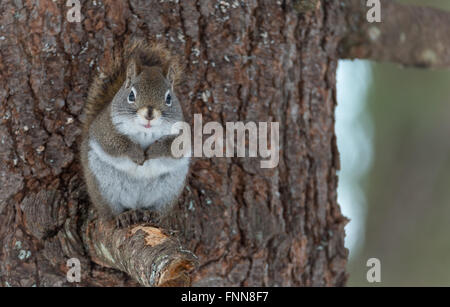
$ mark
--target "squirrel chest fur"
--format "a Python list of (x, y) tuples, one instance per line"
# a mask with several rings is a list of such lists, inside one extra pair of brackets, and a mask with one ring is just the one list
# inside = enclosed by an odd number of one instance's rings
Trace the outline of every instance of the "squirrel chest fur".
[(161, 213), (167, 212), (181, 193), (189, 168), (189, 157), (176, 158), (172, 156), (171, 147), (172, 142), (177, 136), (172, 128), (175, 123), (184, 120), (181, 106), (173, 90), (180, 75), (178, 61), (161, 45), (150, 45), (143, 41), (139, 41), (126, 48), (111, 66), (104, 69), (104, 73), (95, 79), (90, 89), (85, 109), (86, 119), (81, 147), (81, 159), (84, 175), (91, 200), (102, 218), (112, 218), (129, 209), (147, 209)]

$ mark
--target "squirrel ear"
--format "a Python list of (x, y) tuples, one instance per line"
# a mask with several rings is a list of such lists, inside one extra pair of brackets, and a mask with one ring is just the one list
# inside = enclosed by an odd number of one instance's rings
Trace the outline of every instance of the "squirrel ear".
[(169, 67), (167, 73), (166, 79), (168, 80), (171, 85), (172, 89), (173, 90), (175, 78), (176, 77), (175, 75), (176, 73), (174, 67), (170, 66)]
[(138, 74), (139, 73), (137, 64), (135, 60), (133, 59), (131, 59), (128, 64), (126, 71), (126, 88), (130, 87), (131, 83), (131, 80), (135, 78)]

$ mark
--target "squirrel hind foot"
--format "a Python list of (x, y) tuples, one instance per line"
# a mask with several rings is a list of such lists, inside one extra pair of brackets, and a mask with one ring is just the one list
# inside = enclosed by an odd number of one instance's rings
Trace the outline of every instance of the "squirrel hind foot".
[(159, 226), (160, 222), (160, 215), (157, 211), (142, 209), (138, 209), (134, 210), (129, 210), (125, 211), (120, 214), (115, 218), (116, 226), (118, 228), (126, 228), (140, 223), (144, 223), (150, 226)]

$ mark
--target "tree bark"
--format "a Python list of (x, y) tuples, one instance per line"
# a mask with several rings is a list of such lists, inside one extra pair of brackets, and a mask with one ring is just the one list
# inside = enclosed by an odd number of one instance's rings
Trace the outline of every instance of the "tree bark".
[(160, 229), (146, 225), (137, 225), (128, 229), (117, 229), (114, 222), (100, 222), (97, 220), (89, 222), (83, 236), (85, 245), (90, 252), (89, 255), (94, 262), (106, 267), (118, 269), (126, 273), (142, 285), (147, 286), (190, 286), (190, 278), (189, 273), (196, 266), (196, 257), (190, 252), (182, 248), (177, 240), (170, 237), (169, 234), (163, 233)]
[(381, 23), (368, 23), (366, 17), (368, 8), (365, 4), (367, 0), (350, 0), (345, 3), (347, 7), (345, 11), (347, 24), (347, 30), (340, 48), (340, 57), (345, 58), (356, 58), (395, 62), (405, 66), (427, 68), (450, 68), (450, 36), (447, 31), (450, 26), (450, 13), (433, 8), (400, 4), (390, 0), (381, 0)]
[[(347, 251), (344, 247), (344, 227), (346, 222), (336, 202), (337, 175), (339, 160), (334, 129), (334, 109), (336, 105), (335, 75), (338, 57), (338, 45), (345, 27), (339, 1), (196, 1), (81, 1), (82, 23), (67, 22), (65, 1), (2, 1), (0, 5), (0, 96), (1, 100), (0, 155), (0, 284), (6, 286), (102, 285), (107, 286), (150, 284), (147, 272), (132, 272), (136, 267), (112, 265), (94, 250), (100, 236), (85, 236), (95, 214), (90, 206), (80, 172), (78, 154), (81, 114), (88, 87), (98, 67), (108, 60), (114, 49), (135, 34), (163, 42), (182, 57), (186, 66), (183, 84), (176, 90), (188, 120), (192, 123), (194, 113), (202, 113), (204, 122), (217, 121), (223, 124), (236, 121), (280, 122), (280, 162), (278, 168), (262, 169), (257, 158), (197, 158), (192, 161), (190, 175), (184, 192), (166, 227), (175, 232), (184, 249), (192, 251), (198, 258), (199, 266), (191, 275), (193, 285), (216, 286), (339, 286), (345, 284)], [(82, 276), (80, 284), (71, 284), (66, 280), (67, 258), (80, 258)], [(96, 233), (108, 238), (109, 230), (94, 225)], [(117, 245), (109, 241), (107, 248), (114, 253)], [(145, 239), (142, 228), (135, 232)]]

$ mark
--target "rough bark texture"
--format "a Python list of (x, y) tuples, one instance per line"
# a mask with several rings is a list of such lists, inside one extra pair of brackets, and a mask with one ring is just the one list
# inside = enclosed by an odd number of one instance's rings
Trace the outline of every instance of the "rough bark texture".
[(367, 8), (365, 0), (348, 0), (346, 4), (347, 35), (341, 46), (341, 58), (359, 58), (395, 62), (407, 66), (430, 68), (450, 68), (450, 36), (448, 32), (450, 25), (450, 13), (433, 8), (416, 7), (408, 5), (403, 5), (390, 0), (381, 0), (381, 23), (368, 23), (366, 17)]
[(182, 248), (179, 242), (157, 228), (144, 225), (137, 225), (128, 229), (116, 229), (115, 223), (101, 222), (97, 219), (88, 223), (83, 235), (84, 242), (90, 252), (90, 256), (93, 261), (98, 264), (123, 271), (144, 286), (190, 286), (190, 280), (189, 272), (193, 270), (196, 264), (196, 257), (190, 252)]
[(339, 1), (308, 1), (316, 5), (287, 1), (149, 1), (139, 0), (117, 1), (82, 1), (82, 23), (67, 23), (65, 1), (18, 1), (1, 1), (0, 8), (0, 118), (0, 140), (0, 284), (7, 286), (43, 286), (70, 285), (65, 278), (67, 258), (78, 257), (82, 266), (82, 285), (137, 285), (126, 273), (99, 265), (102, 261), (84, 235), (92, 216), (80, 172), (77, 138), (80, 134), (80, 117), (89, 84), (98, 66), (108, 58), (114, 48), (135, 33), (164, 42), (185, 60), (185, 82), (177, 90), (188, 120), (192, 121), (194, 113), (203, 113), (203, 121), (276, 121), (280, 122), (280, 165), (273, 169), (261, 169), (258, 158), (218, 158), (193, 160), (186, 190), (167, 225), (176, 232), (184, 247), (198, 256), (200, 265), (192, 275), (193, 285), (293, 286), (298, 285), (344, 285), (346, 278), (345, 270), (347, 251), (344, 247), (344, 226), (346, 222), (336, 202), (337, 171), (339, 160), (334, 131), (335, 79), (337, 48), (342, 28)]

